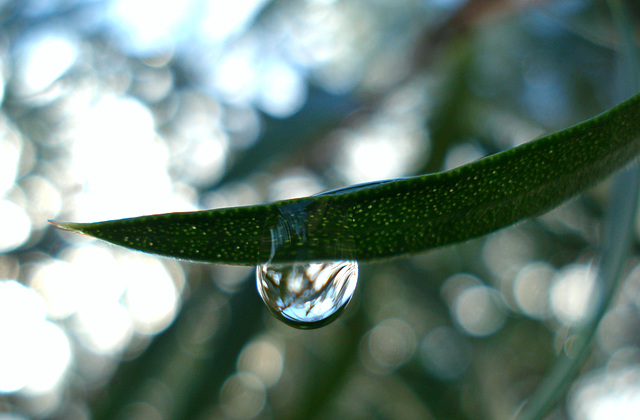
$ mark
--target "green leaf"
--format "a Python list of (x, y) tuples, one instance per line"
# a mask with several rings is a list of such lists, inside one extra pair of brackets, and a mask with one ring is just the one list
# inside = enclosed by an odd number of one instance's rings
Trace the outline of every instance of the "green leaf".
[(192, 212), (162, 214), (86, 224), (53, 222), (56, 226), (88, 235), (135, 250), (188, 260), (237, 265), (254, 265), (258, 263), (350, 259), (372, 261), (416, 253), (480, 236), (549, 210), (631, 162), (640, 151), (640, 94), (598, 116), (572, 127), (447, 172), (362, 185), (309, 197), (261, 205)]

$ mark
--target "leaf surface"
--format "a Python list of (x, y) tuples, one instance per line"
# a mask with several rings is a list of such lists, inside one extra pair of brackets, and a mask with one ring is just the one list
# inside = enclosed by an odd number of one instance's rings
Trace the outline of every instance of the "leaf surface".
[(365, 184), (309, 197), (260, 205), (191, 212), (161, 214), (93, 223), (51, 222), (56, 226), (88, 235), (125, 247), (145, 252), (188, 260), (235, 265), (253, 265), (264, 262), (293, 262), (348, 259), (371, 261), (418, 253), (433, 248), (460, 242), (489, 233), (523, 219), (544, 213), (630, 163), (640, 151), (640, 93), (599, 116), (572, 127), (447, 172)]

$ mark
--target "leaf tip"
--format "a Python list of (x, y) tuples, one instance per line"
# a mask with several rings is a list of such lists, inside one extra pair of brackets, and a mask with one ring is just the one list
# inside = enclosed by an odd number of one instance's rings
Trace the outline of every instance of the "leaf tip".
[(80, 234), (85, 234), (79, 229), (80, 225), (81, 224), (69, 222), (61, 222), (53, 220), (48, 220), (48, 223), (52, 225), (56, 228), (65, 231), (67, 231)]

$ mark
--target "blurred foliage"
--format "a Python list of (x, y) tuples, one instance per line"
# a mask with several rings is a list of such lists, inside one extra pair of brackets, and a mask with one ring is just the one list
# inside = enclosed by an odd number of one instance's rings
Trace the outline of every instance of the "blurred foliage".
[[(2, 107), (0, 117), (0, 336), (0, 410), (10, 418), (315, 418), (454, 419), (511, 418), (536, 389), (561, 355), (572, 356), (572, 328), (588, 320), (591, 294), (604, 293), (596, 275), (610, 184), (606, 182), (548, 214), (477, 240), (398, 261), (363, 265), (356, 297), (341, 319), (321, 330), (296, 331), (271, 319), (255, 291), (252, 270), (158, 260), (81, 239), (64, 238), (45, 225), (48, 218), (90, 221), (153, 213), (255, 203), (303, 195), (358, 182), (437, 171), (459, 165), (593, 116), (614, 103), (619, 39), (606, 1), (511, 1), (261, 1), (236, 16), (225, 2), (67, 1), (8, 1), (0, 2), (0, 56)], [(604, 315), (592, 349), (568, 393), (550, 413), (550, 418), (632, 418), (640, 403), (640, 255), (636, 225), (632, 250), (610, 309)], [(637, 41), (640, 15), (637, 2), (627, 1)]]

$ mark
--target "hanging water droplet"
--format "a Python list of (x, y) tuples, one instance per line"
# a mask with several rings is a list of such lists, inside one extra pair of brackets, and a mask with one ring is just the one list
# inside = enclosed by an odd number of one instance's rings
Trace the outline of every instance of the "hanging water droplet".
[(280, 320), (294, 327), (305, 329), (317, 328), (326, 325), (336, 319), (346, 307), (352, 298), (357, 284), (358, 274), (358, 264), (354, 261), (337, 261), (333, 262), (307, 263), (279, 265), (265, 264), (258, 266), (256, 275), (258, 291), (270, 312)]
[[(269, 258), (265, 263), (258, 265), (256, 275), (258, 291), (270, 312), (280, 320), (294, 327), (305, 329), (317, 328), (326, 325), (336, 319), (344, 310), (352, 298), (356, 288), (358, 276), (358, 265), (353, 256), (355, 247), (354, 238), (339, 225), (335, 227), (335, 236), (316, 235), (314, 229), (323, 223), (323, 205), (310, 200), (299, 200), (277, 207), (277, 220), (270, 230), (271, 240), (264, 245), (268, 246)], [(340, 255), (336, 261), (308, 262), (294, 262), (309, 260), (310, 242), (316, 246), (331, 247)]]

